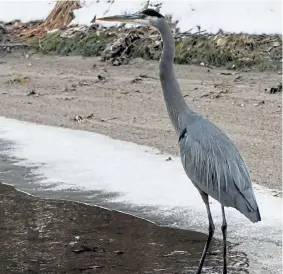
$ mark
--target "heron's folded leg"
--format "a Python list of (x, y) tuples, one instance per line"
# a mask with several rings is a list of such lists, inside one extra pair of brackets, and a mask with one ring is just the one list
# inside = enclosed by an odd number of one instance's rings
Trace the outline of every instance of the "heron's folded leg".
[(212, 217), (210, 209), (208, 195), (205, 193), (199, 190), (199, 191), (206, 206), (209, 223), (209, 231), (208, 238), (203, 251), (201, 258), (196, 274), (200, 274), (201, 273), (205, 258), (210, 244), (213, 236), (214, 234), (215, 228)]
[(227, 234), (227, 224), (225, 214), (224, 206), (221, 206), (222, 212), (222, 224), (221, 228), (223, 236), (223, 274), (227, 274), (227, 264), (226, 260), (227, 248), (227, 244), (226, 240)]

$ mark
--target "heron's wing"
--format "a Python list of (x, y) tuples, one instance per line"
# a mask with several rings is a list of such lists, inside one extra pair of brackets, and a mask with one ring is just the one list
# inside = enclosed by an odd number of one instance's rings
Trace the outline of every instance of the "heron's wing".
[(188, 176), (197, 188), (210, 195), (224, 205), (233, 207), (237, 209), (242, 213), (257, 210), (257, 205), (249, 175), (245, 165), (237, 149), (228, 136), (210, 122), (201, 117), (186, 127), (182, 133), (179, 139), (180, 152), (183, 166)]

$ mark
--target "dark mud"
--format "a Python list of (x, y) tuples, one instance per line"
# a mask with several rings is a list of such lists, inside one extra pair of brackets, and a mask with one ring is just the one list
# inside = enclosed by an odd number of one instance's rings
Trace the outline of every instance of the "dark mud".
[[(206, 235), (200, 233), (170, 228), (161, 227), (142, 219), (121, 213), (74, 202), (55, 200), (50, 200), (33, 197), (18, 191), (13, 187), (0, 183), (0, 238), (1, 242), (0, 257), (0, 273), (101, 273), (105, 274), (124, 273), (194, 273), (206, 239)], [(207, 258), (204, 273), (221, 273), (221, 242), (214, 240), (211, 249), (211, 253)], [(229, 257), (230, 273), (250, 273), (244, 267), (248, 267), (248, 261), (245, 255), (234, 252), (230, 244)]]

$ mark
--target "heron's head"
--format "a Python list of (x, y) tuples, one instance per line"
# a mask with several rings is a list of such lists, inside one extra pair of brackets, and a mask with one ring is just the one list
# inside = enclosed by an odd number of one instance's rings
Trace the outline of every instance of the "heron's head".
[(99, 18), (96, 18), (95, 21), (102, 21), (115, 22), (132, 23), (156, 27), (154, 28), (159, 28), (159, 26), (163, 23), (165, 19), (164, 16), (159, 13), (153, 9), (145, 9), (145, 10), (132, 14), (121, 15), (117, 15)]

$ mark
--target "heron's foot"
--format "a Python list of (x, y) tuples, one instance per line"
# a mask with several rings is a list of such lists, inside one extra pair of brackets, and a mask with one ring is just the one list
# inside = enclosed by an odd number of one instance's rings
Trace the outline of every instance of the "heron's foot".
[(226, 265), (224, 265), (223, 270), (223, 274), (227, 274), (227, 269)]
[[(202, 272), (202, 268), (198, 268), (196, 272), (194, 273), (197, 274), (201, 274)], [(227, 267), (224, 266), (223, 269), (223, 274), (227, 274)]]
[(201, 274), (202, 270), (202, 267), (200, 265), (195, 273), (196, 274)]
[(226, 256), (224, 257), (223, 268), (223, 274), (227, 274), (227, 269)]

